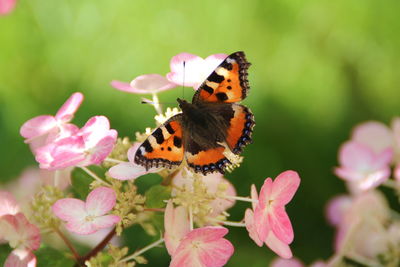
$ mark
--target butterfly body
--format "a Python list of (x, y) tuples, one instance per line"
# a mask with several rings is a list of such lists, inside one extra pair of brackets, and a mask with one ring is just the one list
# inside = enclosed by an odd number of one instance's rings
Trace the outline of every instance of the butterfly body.
[(230, 162), (223, 153), (228, 149), (235, 154), (240, 154), (244, 146), (251, 142), (251, 136), (255, 122), (253, 114), (247, 107), (236, 103), (245, 98), (249, 89), (247, 78), (247, 69), (250, 64), (246, 60), (243, 52), (236, 52), (227, 57), (210, 75), (199, 88), (195, 94), (191, 103), (181, 99), (177, 100), (183, 113), (174, 116), (154, 131), (139, 148), (135, 156), (135, 162), (148, 168), (161, 166), (170, 168), (179, 165), (185, 160), (188, 166), (196, 172), (200, 172), (204, 174), (217, 171), (223, 173), (226, 167)]

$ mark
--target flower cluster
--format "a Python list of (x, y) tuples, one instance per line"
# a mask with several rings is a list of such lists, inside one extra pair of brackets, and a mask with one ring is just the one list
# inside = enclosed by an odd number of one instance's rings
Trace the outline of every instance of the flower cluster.
[(19, 266), (35, 266), (37, 261), (33, 251), (39, 249), (41, 238), (39, 229), (28, 221), (24, 214), (20, 212), (20, 208), (12, 194), (6, 191), (0, 191), (0, 241), (5, 241), (14, 249), (7, 258), (4, 266), (8, 267)]
[[(178, 267), (191, 266), (218, 267), (226, 264), (234, 252), (234, 245), (225, 237), (229, 231), (228, 227), (243, 227), (259, 247), (265, 244), (280, 257), (288, 259), (293, 256), (289, 246), (294, 238), (294, 232), (285, 207), (293, 197), (300, 184), (300, 176), (294, 171), (284, 171), (274, 181), (267, 177), (258, 195), (255, 185), (251, 187), (251, 196), (239, 197), (232, 183), (221, 174), (200, 175), (189, 170), (184, 163), (172, 169), (156, 168), (146, 169), (134, 162), (134, 156), (140, 144), (152, 132), (149, 127), (145, 133), (137, 133), (133, 142), (127, 137), (117, 139), (117, 131), (110, 128), (109, 120), (103, 116), (94, 116), (81, 128), (71, 122), (83, 100), (82, 93), (73, 93), (54, 116), (44, 115), (30, 119), (22, 125), (20, 132), (31, 149), (42, 171), (32, 170), (26, 172), (32, 185), (28, 197), (28, 216), (41, 228), (31, 225), (7, 192), (0, 194), (0, 229), (0, 239), (6, 239), (14, 249), (5, 264), (11, 267), (18, 259), (22, 266), (36, 266), (36, 259), (32, 252), (39, 247), (40, 239), (39, 230), (44, 234), (51, 232), (59, 236), (70, 250), (77, 264), (92, 266), (133, 266), (147, 261), (141, 254), (163, 243), (171, 257), (170, 266)], [(158, 93), (180, 85), (197, 88), (206, 77), (226, 56), (222, 54), (212, 55), (204, 59), (188, 53), (181, 53), (171, 59), (170, 72), (164, 76), (153, 74), (138, 76), (130, 84), (113, 80), (112, 85), (119, 90), (141, 94), (152, 94), (153, 100), (143, 99), (156, 108), (155, 122), (158, 126), (181, 111), (168, 108), (164, 114), (158, 102)], [(126, 247), (110, 246), (108, 250), (103, 250), (116, 235), (124, 234), (124, 230), (134, 224), (140, 224), (149, 235), (158, 235), (160, 230), (162, 234), (157, 241), (130, 255)], [(88, 238), (105, 231), (100, 242), (84, 256), (80, 256), (69, 239), (81, 234)], [(157, 173), (162, 179), (162, 183), (154, 185), (141, 195), (135, 180), (149, 173)], [(230, 221), (228, 210), (238, 201), (244, 201), (252, 205), (244, 213), (241, 221)], [(235, 158), (226, 151), (227, 155), (236, 167), (242, 158)], [(162, 229), (157, 227), (163, 224)]]
[[(345, 181), (349, 190), (349, 194), (339, 195), (330, 200), (326, 208), (326, 216), (328, 221), (335, 229), (334, 254), (326, 261), (319, 260), (310, 266), (316, 267), (345, 266), (353, 264), (360, 266), (400, 266), (400, 220), (397, 212), (391, 209), (385, 195), (379, 189), (380, 185), (392, 188), (399, 196), (400, 190), (400, 179), (399, 175), (400, 163), (400, 118), (394, 118), (391, 129), (378, 121), (371, 121), (363, 123), (355, 127), (349, 140), (340, 147), (338, 156), (340, 165), (334, 171), (337, 176)], [(278, 259), (272, 263), (274, 267), (287, 266), (300, 267), (305, 266), (299, 259), (285, 260)]]

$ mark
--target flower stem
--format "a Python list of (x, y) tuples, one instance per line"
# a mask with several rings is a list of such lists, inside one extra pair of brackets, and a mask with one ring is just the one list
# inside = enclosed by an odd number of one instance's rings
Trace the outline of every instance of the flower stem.
[(155, 247), (164, 242), (164, 239), (162, 238), (156, 241), (157, 242), (152, 243), (138, 251), (133, 254), (122, 259), (117, 263), (121, 263), (126, 262), (133, 259), (147, 251)]
[(148, 211), (161, 212), (165, 212), (165, 209), (163, 208), (146, 208), (142, 211)]
[(192, 206), (189, 206), (189, 212), (190, 226), (190, 230), (191, 232), (194, 228), (193, 223), (193, 215)]
[(128, 161), (123, 161), (111, 158), (107, 158), (109, 157), (105, 158), (105, 162), (106, 161), (114, 163), (124, 163)]
[(54, 187), (58, 187), (60, 182), (60, 172), (59, 170), (55, 170), (54, 177)]
[(53, 230), (57, 233), (67, 246), (69, 248), (73, 255), (75, 259), (78, 263), (79, 265), (83, 266), (80, 262), (80, 256), (71, 243), (68, 239), (59, 229), (60, 228), (54, 227)]
[(93, 172), (87, 168), (85, 167), (79, 167), (83, 170), (93, 178), (102, 184), (104, 184), (110, 186), (111, 186), (111, 185), (100, 178)]
[(158, 97), (156, 93), (154, 93), (152, 94), (153, 100), (153, 105), (156, 111), (159, 115), (163, 113), (162, 112), (161, 106), (160, 106)]
[(223, 198), (228, 199), (230, 199), (235, 200), (247, 202), (258, 203), (258, 201), (256, 200), (254, 200), (248, 197), (244, 197), (232, 196), (227, 195)]
[(82, 265), (83, 264), (92, 257), (97, 255), (97, 253), (101, 251), (110, 241), (114, 236), (116, 234), (116, 230), (115, 226), (105, 238), (94, 248), (84, 256), (79, 259), (79, 261)]
[(215, 222), (218, 223), (229, 226), (238, 227), (246, 227), (245, 223), (241, 222), (226, 221), (210, 218), (209, 217), (209, 221)]

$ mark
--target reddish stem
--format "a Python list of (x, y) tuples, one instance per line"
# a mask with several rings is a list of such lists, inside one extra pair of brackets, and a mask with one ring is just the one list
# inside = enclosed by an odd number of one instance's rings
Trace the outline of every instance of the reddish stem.
[[(80, 256), (78, 253), (67, 238), (57, 227), (54, 227), (54, 231), (57, 233), (67, 246), (70, 250), (74, 256), (75, 259), (79, 264)], [(81, 265), (80, 263), (79, 265)]]
[(93, 249), (84, 256), (79, 259), (79, 264), (83, 264), (92, 257), (97, 255), (100, 251), (104, 249), (104, 248), (114, 236), (116, 233), (116, 229), (115, 226), (106, 237)]

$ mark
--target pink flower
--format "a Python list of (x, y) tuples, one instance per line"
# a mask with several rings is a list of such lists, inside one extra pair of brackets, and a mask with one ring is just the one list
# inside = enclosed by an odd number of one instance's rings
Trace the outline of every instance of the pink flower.
[(34, 225), (29, 223), (24, 214), (19, 212), (19, 207), (14, 198), (11, 194), (5, 191), (0, 191), (0, 243), (6, 241), (14, 249), (7, 258), (4, 266), (8, 267), (19, 266), (36, 266), (36, 258), (32, 251), (38, 249), (40, 245), (40, 230)]
[(110, 176), (116, 179), (121, 180), (128, 180), (135, 179), (139, 177), (148, 173), (152, 173), (160, 171), (160, 168), (151, 168), (148, 170), (144, 167), (135, 163), (134, 160), (135, 155), (137, 150), (141, 144), (141, 143), (137, 142), (136, 141), (130, 149), (129, 149), (127, 154), (129, 162), (124, 162), (114, 166), (110, 168), (108, 172)]
[(255, 209), (254, 216), (254, 221), (256, 225), (256, 229), (260, 239), (265, 241), (268, 235), (270, 229), (278, 239), (287, 244), (289, 244), (293, 241), (294, 235), (290, 220), (285, 210), (285, 205), (292, 199), (300, 184), (300, 178), (296, 172), (292, 171), (286, 171), (277, 176), (274, 182), (270, 177), (266, 179), (261, 189), (259, 197), (259, 201)]
[(178, 85), (167, 80), (167, 78), (161, 75), (157, 74), (146, 74), (137, 77), (129, 83), (122, 82), (117, 80), (111, 82), (111, 86), (119, 90), (131, 93), (142, 94), (148, 94), (157, 93), (174, 88)]
[(335, 248), (336, 252), (343, 255), (355, 253), (370, 258), (376, 258), (376, 256), (388, 250), (391, 241), (389, 236), (386, 231), (385, 226), (389, 220), (390, 216), (390, 210), (385, 198), (382, 194), (375, 190), (372, 190), (353, 196), (352, 201), (349, 207), (345, 209), (339, 224), (337, 226), (337, 233), (335, 239)]
[(77, 132), (79, 127), (69, 123), (83, 100), (83, 95), (80, 93), (74, 93), (62, 106), (58, 111), (55, 116), (47, 115), (43, 115), (32, 118), (23, 124), (20, 130), (20, 134), (25, 138), (26, 138), (25, 143), (29, 143), (34, 154), (36, 149), (55, 140), (69, 136)]
[(390, 177), (390, 164), (393, 155), (392, 148), (387, 148), (378, 153), (364, 145), (353, 141), (343, 144), (339, 151), (339, 159), (340, 167), (335, 169), (335, 173), (341, 178), (349, 182), (351, 190), (355, 192), (364, 191), (378, 186)]
[(217, 267), (224, 266), (232, 255), (234, 251), (233, 245), (227, 240), (223, 238), (228, 232), (227, 228), (208, 226), (207, 227), (199, 228), (193, 230), (186, 235), (182, 240), (172, 256), (170, 267), (184, 267), (188, 266), (197, 267)]
[(382, 152), (388, 148), (393, 148), (393, 134), (390, 128), (384, 124), (380, 122), (374, 121), (370, 121), (361, 124), (355, 127), (352, 134), (351, 140), (364, 145), (372, 149), (377, 154)]
[(277, 238), (273, 231), (268, 231), (267, 237), (264, 242), (260, 239), (258, 234), (256, 225), (254, 222), (254, 214), (253, 210), (249, 209), (247, 209), (245, 213), (245, 219), (246, 229), (248, 230), (250, 238), (259, 246), (261, 247), (264, 243), (273, 251), (278, 255), (283, 258), (285, 259), (289, 259), (292, 257), (292, 253), (288, 243), (286, 243)]
[(14, 215), (18, 213), (20, 209), (13, 195), (10, 193), (6, 191), (0, 191), (0, 217), (4, 215)]
[(228, 55), (223, 54), (219, 54), (211, 55), (205, 59), (202, 58), (193, 54), (185, 53), (180, 53), (172, 58), (170, 62), (170, 66), (171, 72), (166, 75), (167, 79), (172, 82), (178, 85), (189, 86), (194, 87), (196, 90), (198, 87), (207, 77)]
[(113, 189), (105, 187), (99, 187), (90, 192), (85, 202), (81, 200), (73, 198), (67, 198), (58, 200), (52, 207), (54, 214), (61, 219), (67, 222), (66, 227), (71, 232), (83, 235), (91, 234), (101, 229), (109, 227), (119, 222), (121, 217), (114, 215), (105, 215), (116, 205), (116, 195)]
[(212, 55), (204, 59), (195, 55), (187, 53), (180, 53), (172, 58), (170, 62), (170, 67), (171, 71), (165, 77), (158, 74), (147, 74), (136, 77), (131, 83), (128, 83), (115, 80), (111, 82), (111, 86), (119, 90), (131, 93), (142, 94), (149, 94), (156, 93), (174, 88), (179, 85), (197, 88), (207, 77), (228, 55), (222, 54), (218, 54)]
[(339, 195), (330, 200), (327, 205), (326, 212), (326, 216), (329, 222), (332, 226), (336, 226), (340, 225), (341, 222), (348, 209), (349, 209), (353, 201), (353, 200), (350, 196), (346, 195)]
[(0, 15), (6, 15), (12, 12), (15, 7), (16, 3), (16, 0), (0, 0)]
[(190, 224), (188, 214), (186, 208), (182, 206), (179, 206), (175, 209), (171, 200), (170, 199), (165, 209), (164, 220), (164, 226), (165, 230), (164, 239), (165, 243), (168, 253), (172, 256), (182, 240), (190, 231)]
[(100, 164), (111, 152), (117, 137), (117, 132), (110, 128), (109, 122), (107, 118), (103, 116), (95, 116), (90, 119), (83, 128), (73, 135), (56, 141), (39, 148), (36, 152), (36, 159), (40, 164), (40, 168), (51, 170), (63, 169), (67, 167), (76, 166), (87, 166), (93, 164)]

